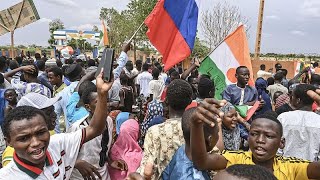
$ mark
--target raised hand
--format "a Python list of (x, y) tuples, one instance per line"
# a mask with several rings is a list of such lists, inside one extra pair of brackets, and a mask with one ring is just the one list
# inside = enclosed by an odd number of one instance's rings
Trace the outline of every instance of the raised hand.
[(194, 112), (192, 119), (194, 124), (195, 123), (197, 124), (202, 123), (206, 123), (213, 127), (222, 120), (223, 115), (224, 115), (222, 111), (221, 111), (218, 109), (226, 104), (226, 101), (224, 100), (220, 101), (212, 98), (209, 99), (206, 99), (199, 103), (199, 104), (195, 113)]
[(127, 171), (128, 169), (128, 167), (125, 161), (121, 160), (115, 160), (117, 161), (113, 161), (110, 166), (115, 169), (117, 169), (123, 171)]
[(103, 79), (103, 68), (102, 68), (100, 73), (96, 78), (96, 84), (98, 95), (107, 95), (108, 92), (111, 88), (113, 83), (113, 79), (111, 82), (105, 82)]

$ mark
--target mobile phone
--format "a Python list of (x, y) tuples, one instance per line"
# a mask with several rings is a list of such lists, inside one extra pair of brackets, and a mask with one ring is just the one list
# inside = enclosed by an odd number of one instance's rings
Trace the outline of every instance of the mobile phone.
[(99, 64), (98, 69), (95, 75), (96, 77), (100, 74), (102, 67), (103, 69), (103, 79), (106, 81), (110, 82), (112, 79), (112, 75), (114, 55), (114, 49), (110, 48), (105, 48), (102, 54), (101, 60)]

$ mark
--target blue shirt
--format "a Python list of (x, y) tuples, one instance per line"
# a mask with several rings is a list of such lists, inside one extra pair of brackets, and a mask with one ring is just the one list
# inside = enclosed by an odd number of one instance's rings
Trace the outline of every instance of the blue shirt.
[(257, 90), (253, 87), (246, 85), (244, 89), (239, 87), (235, 84), (230, 84), (232, 85), (228, 85), (227, 88), (223, 91), (222, 95), (223, 99), (227, 100), (229, 102), (234, 105), (242, 105), (240, 102), (242, 91), (243, 89), (244, 91), (243, 104), (244, 104), (258, 100), (258, 95)]
[(80, 99), (78, 92), (74, 92), (71, 96), (68, 103), (66, 108), (67, 114), (67, 120), (70, 127), (72, 124), (78, 120), (82, 119), (90, 114), (89, 113), (84, 107), (77, 107), (77, 105)]
[(5, 89), (0, 89), (0, 123), (1, 127), (4, 121), (4, 116), (5, 116), (4, 114), (6, 106), (6, 101), (4, 97), (4, 95)]
[(165, 180), (210, 180), (210, 178), (207, 172), (205, 171), (200, 171), (195, 168), (193, 162), (189, 160), (185, 152), (185, 145), (182, 145), (176, 152), (169, 164), (165, 169), (162, 174), (162, 179)]

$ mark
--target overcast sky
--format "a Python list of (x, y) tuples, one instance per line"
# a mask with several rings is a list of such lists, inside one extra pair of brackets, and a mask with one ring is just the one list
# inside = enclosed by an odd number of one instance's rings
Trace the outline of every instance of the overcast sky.
[[(320, 0), (265, 0), (265, 17), (263, 26), (262, 49), (262, 53), (272, 52), (279, 53), (316, 53), (320, 54)], [(38, 0), (34, 0), (36, 6), (40, 15), (41, 19), (34, 23), (15, 31), (15, 44), (29, 44), (48, 45), (47, 41), (49, 37), (48, 24), (52, 19), (59, 18), (63, 21), (67, 29), (91, 30), (93, 25), (100, 26), (99, 15), (99, 11), (101, 7), (113, 7), (119, 10), (125, 9), (129, 0)], [(248, 18), (251, 26), (249, 43), (251, 51), (254, 51), (259, 4), (260, 0), (228, 0), (229, 4), (239, 6), (242, 14)], [(2, 10), (21, 1), (22, 0), (0, 0), (0, 10)], [(208, 9), (221, 0), (202, 0), (202, 5), (201, 10)], [(0, 37), (0, 45), (10, 45), (10, 35), (7, 34)]]

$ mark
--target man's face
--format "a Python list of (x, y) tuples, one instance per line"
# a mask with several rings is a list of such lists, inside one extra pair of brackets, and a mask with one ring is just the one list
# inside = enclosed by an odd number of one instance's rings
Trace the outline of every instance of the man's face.
[(37, 115), (29, 120), (25, 119), (17, 121), (13, 121), (9, 127), (10, 128), (9, 133), (10, 131), (10, 138), (6, 139), (8, 144), (14, 148), (17, 155), (21, 159), (25, 162), (34, 166), (44, 164), (46, 157), (46, 151), (50, 140), (50, 136), (47, 125), (44, 118), (40, 115)]
[(249, 80), (250, 76), (250, 73), (248, 68), (242, 68), (240, 69), (239, 70), (239, 71), (236, 75), (237, 81), (242, 84), (247, 84)]
[(49, 72), (48, 75), (48, 79), (51, 84), (51, 85), (55, 85), (59, 84), (62, 80), (60, 76), (54, 76), (56, 75), (52, 72)]
[(249, 143), (249, 147), (252, 152), (253, 156), (253, 160), (255, 163), (259, 162), (263, 163), (274, 158), (277, 152), (278, 148), (282, 147), (281, 146), (281, 137), (279, 125), (275, 122), (271, 121), (272, 120), (262, 118), (258, 118), (252, 122), (251, 127), (249, 133), (249, 137), (248, 139)]

